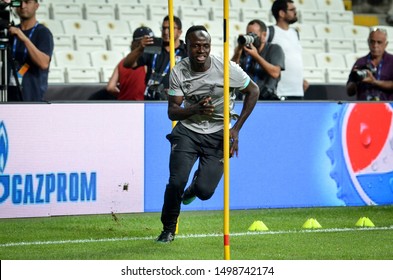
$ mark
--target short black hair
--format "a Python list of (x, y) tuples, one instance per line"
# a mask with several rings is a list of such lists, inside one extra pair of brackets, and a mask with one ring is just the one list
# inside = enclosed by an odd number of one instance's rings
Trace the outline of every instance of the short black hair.
[[(179, 17), (175, 16), (173, 16), (174, 22), (177, 26), (179, 30), (182, 30), (182, 23)], [(164, 17), (163, 22), (165, 21), (169, 21), (169, 15), (168, 15)]]
[(253, 19), (255, 20), (251, 20), (247, 25), (247, 26), (256, 24), (259, 25), (261, 33), (262, 32), (266, 32), (267, 30), (266, 24), (262, 21), (258, 19)]
[(209, 33), (206, 28), (205, 26), (201, 25), (194, 25), (190, 27), (187, 31), (185, 37), (185, 41), (187, 45), (189, 34), (190, 34), (197, 31), (204, 31), (208, 33), (209, 35)]
[(280, 10), (287, 11), (288, 5), (288, 3), (295, 3), (291, 0), (275, 0), (272, 5), (271, 11), (273, 16), (277, 21), (279, 14), (279, 12)]

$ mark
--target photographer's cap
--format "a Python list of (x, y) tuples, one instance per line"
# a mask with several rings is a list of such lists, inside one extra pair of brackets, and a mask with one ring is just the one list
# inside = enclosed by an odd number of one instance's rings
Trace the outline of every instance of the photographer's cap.
[(149, 37), (154, 37), (154, 33), (153, 32), (149, 27), (144, 27), (144, 26), (136, 29), (133, 34), (133, 40), (140, 39), (146, 35), (151, 36)]

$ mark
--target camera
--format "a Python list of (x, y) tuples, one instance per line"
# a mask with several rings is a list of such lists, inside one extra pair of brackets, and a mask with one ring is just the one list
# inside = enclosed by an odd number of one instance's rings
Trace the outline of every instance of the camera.
[(153, 38), (153, 44), (151, 45), (147, 45), (144, 50), (144, 53), (155, 54), (160, 54), (162, 49), (163, 42), (162, 38), (154, 37)]
[(239, 35), (237, 41), (239, 45), (250, 45), (252, 42), (255, 46), (255, 42), (258, 41), (259, 41), (259, 38), (255, 33), (251, 32), (250, 32), (245, 35)]
[(370, 72), (374, 75), (377, 71), (377, 69), (372, 65), (368, 64), (355, 70), (350, 73), (350, 80), (357, 82), (364, 80), (367, 76), (367, 70), (372, 71)]
[(165, 90), (163, 84), (155, 84), (148, 86), (145, 95), (145, 100), (165, 100), (167, 99)]
[(280, 99), (277, 95), (277, 94), (276, 90), (270, 88), (264, 87), (260, 90), (260, 94), (259, 99), (262, 100), (280, 100)]
[(2, 42), (7, 41), (8, 37), (8, 29), (12, 24), (13, 26), (13, 22), (10, 22), (11, 12), (9, 7), (21, 7), (22, 2), (19, 0), (13, 0), (5, 2), (4, 0), (0, 0), (0, 38)]

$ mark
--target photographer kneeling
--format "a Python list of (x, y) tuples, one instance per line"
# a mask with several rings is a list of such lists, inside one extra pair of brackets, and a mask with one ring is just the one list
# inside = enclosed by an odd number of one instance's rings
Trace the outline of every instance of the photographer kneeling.
[(346, 85), (347, 94), (350, 96), (356, 95), (357, 100), (370, 101), (376, 101), (393, 100), (393, 55), (386, 52), (387, 42), (387, 31), (381, 28), (371, 29), (368, 40), (369, 48), (370, 52), (365, 56), (358, 59), (353, 66)]
[(281, 71), (285, 69), (285, 56), (283, 50), (279, 45), (266, 42), (266, 32), (267, 28), (264, 22), (256, 19), (249, 22), (247, 26), (247, 34), (238, 36), (238, 45), (235, 49), (234, 54), (231, 60), (239, 64), (241, 67), (260, 88), (259, 100), (280, 100), (276, 93), (277, 85), (280, 79)]

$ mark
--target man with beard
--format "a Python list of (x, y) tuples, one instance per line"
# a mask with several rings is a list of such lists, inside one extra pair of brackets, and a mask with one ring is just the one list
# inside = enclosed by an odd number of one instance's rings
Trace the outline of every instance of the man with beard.
[(358, 100), (368, 101), (393, 100), (393, 55), (386, 52), (386, 48), (388, 43), (386, 30), (381, 28), (373, 28), (369, 34), (368, 43), (370, 52), (365, 56), (358, 59), (353, 66), (346, 86), (347, 92), (350, 96), (356, 95)]
[[(154, 45), (154, 39), (150, 36), (144, 36), (140, 42), (140, 45), (127, 55), (123, 63), (124, 68), (134, 68), (147, 65), (146, 82), (147, 87), (145, 93), (145, 100), (163, 100), (167, 99), (167, 93), (169, 86), (170, 60), (169, 31), (169, 16), (166, 16), (163, 20), (161, 29), (162, 33), (161, 36), (163, 43), (160, 53), (146, 53), (145, 48), (150, 45)], [(175, 59), (177, 63), (186, 56), (186, 52), (184, 42), (180, 38), (182, 31), (182, 23), (179, 17), (174, 16), (174, 31)]]
[(309, 85), (303, 78), (303, 73), (302, 48), (299, 39), (299, 33), (294, 29), (289, 26), (297, 21), (297, 17), (296, 8), (292, 0), (277, 0), (273, 2), (271, 10), (277, 24), (273, 26), (272, 31), (269, 27), (269, 32), (274, 34), (268, 34), (269, 40), (272, 36), (274, 38), (270, 41), (281, 46), (285, 55), (285, 70), (281, 74), (281, 78), (277, 88), (278, 96), (285, 100), (300, 100), (304, 98), (304, 93), (307, 89)]
[(259, 100), (280, 100), (277, 95), (277, 85), (280, 79), (281, 74), (281, 70), (285, 70), (285, 56), (283, 50), (279, 45), (266, 42), (266, 31), (267, 29), (265, 23), (258, 19), (254, 19), (247, 24), (247, 36), (254, 38), (252, 44), (244, 44), (244, 37), (239, 36), (238, 45), (236, 46), (232, 60), (240, 65), (244, 71), (248, 74), (259, 87), (260, 91)]
[[(202, 200), (207, 200), (211, 198), (223, 174), (223, 160), (224, 154), (223, 147), (224, 125), (224, 63), (221, 57), (210, 56), (211, 38), (205, 27), (198, 25), (189, 28), (185, 38), (187, 47), (188, 57), (179, 62), (172, 70), (170, 77), (170, 85), (168, 99), (168, 117), (173, 121), (177, 121), (176, 125), (167, 137), (171, 144), (169, 181), (166, 187), (161, 217), (161, 221), (163, 225), (163, 230), (156, 241), (163, 243), (168, 243), (174, 240), (176, 226), (182, 202), (186, 205), (190, 203), (197, 197)], [(259, 91), (258, 87), (242, 69), (235, 62), (230, 62), (229, 68), (229, 87), (233, 89), (239, 89), (245, 96), (240, 116), (234, 112), (235, 91), (231, 91), (229, 108), (231, 117), (236, 120), (230, 131), (231, 147), (229, 151), (231, 155), (238, 155), (239, 136), (240, 130), (247, 119), (252, 112), (258, 99)], [(198, 168), (189, 187), (184, 192), (192, 167), (199, 158)]]
[(10, 44), (12, 60), (8, 63), (11, 67), (8, 72), (9, 73), (8, 92), (8, 101), (43, 101), (43, 97), (48, 87), (48, 76), (49, 68), (54, 46), (53, 37), (50, 30), (36, 20), (36, 12), (39, 7), (37, 0), (23, 0), (20, 7), (15, 8), (20, 20), (20, 25), (9, 27), (9, 32), (11, 36)]

